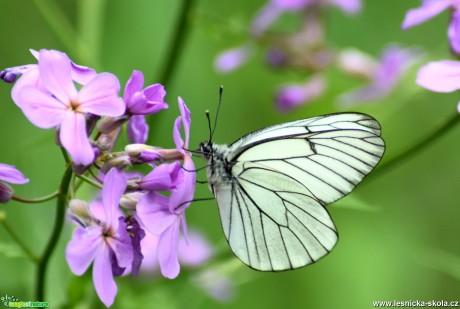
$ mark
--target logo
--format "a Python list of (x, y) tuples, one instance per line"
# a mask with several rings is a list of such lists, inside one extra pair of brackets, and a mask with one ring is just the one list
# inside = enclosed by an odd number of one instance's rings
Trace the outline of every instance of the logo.
[(2, 304), (6, 307), (13, 308), (42, 308), (49, 307), (49, 303), (47, 302), (29, 301), (23, 302), (25, 301), (20, 301), (14, 296), (5, 294), (5, 296), (0, 297), (0, 300)]

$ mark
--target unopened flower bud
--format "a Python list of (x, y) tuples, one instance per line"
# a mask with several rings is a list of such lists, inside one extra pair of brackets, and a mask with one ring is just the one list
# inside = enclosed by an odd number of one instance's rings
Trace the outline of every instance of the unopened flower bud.
[(128, 120), (128, 116), (122, 116), (118, 117), (105, 117), (102, 121), (98, 123), (97, 128), (98, 131), (105, 134), (108, 134), (113, 131), (119, 128)]
[(0, 72), (0, 79), (8, 83), (12, 83), (16, 81), (17, 77), (23, 74), (29, 70), (32, 66), (33, 65), (23, 65), (25, 66), (20, 66), (16, 67), (8, 68)]
[(103, 173), (107, 173), (110, 169), (114, 167), (120, 170), (124, 168), (128, 167), (132, 165), (131, 162), (130, 157), (126, 155), (122, 155), (113, 158), (108, 161), (102, 166), (101, 170)]
[(8, 184), (2, 183), (0, 181), (0, 203), (6, 203), (12, 199), (14, 191), (13, 190)]
[(0, 221), (2, 221), (6, 219), (6, 213), (4, 211), (0, 211)]
[(147, 163), (155, 161), (162, 161), (163, 159), (159, 152), (161, 148), (154, 147), (142, 144), (130, 144), (125, 147), (125, 150), (131, 159), (134, 164), (140, 164)]
[(139, 192), (133, 192), (131, 193), (125, 194), (121, 197), (120, 202), (120, 206), (126, 209), (131, 210), (135, 210), (136, 208), (136, 206), (139, 200), (145, 193)]
[(165, 149), (157, 147), (150, 146), (143, 144), (130, 144), (125, 147), (125, 150), (132, 159), (134, 163), (139, 164), (146, 163), (154, 161), (160, 161), (179, 160), (183, 159), (183, 154), (178, 151), (179, 150), (173, 149)]
[(116, 140), (120, 132), (120, 128), (119, 128), (107, 134), (101, 134), (101, 136), (97, 139), (96, 144), (98, 148), (101, 152), (105, 153), (110, 152), (113, 150)]
[(72, 199), (69, 203), (69, 213), (72, 217), (85, 226), (89, 226), (92, 221), (92, 217), (87, 202), (82, 200), (76, 199)]

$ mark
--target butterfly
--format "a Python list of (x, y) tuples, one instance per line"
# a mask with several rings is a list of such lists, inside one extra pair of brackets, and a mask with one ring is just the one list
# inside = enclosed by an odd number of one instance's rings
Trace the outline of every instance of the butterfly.
[(200, 144), (198, 153), (207, 161), (207, 174), (209, 186), (217, 202), (224, 234), (234, 254), (244, 263), (254, 269), (262, 271), (278, 271), (294, 269), (316, 262), (332, 250), (338, 239), (337, 230), (325, 206), (343, 197), (353, 190), (363, 178), (373, 170), (384, 154), (385, 148), (379, 123), (373, 117), (359, 113), (338, 113), (304, 119), (272, 126), (247, 134), (230, 145), (219, 145), (212, 143), (212, 132), (209, 140)]

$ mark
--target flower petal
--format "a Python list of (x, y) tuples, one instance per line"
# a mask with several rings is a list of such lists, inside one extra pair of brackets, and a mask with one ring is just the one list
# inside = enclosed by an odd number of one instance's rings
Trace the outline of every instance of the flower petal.
[(74, 112), (69, 110), (64, 114), (64, 118), (60, 127), (60, 140), (64, 148), (68, 151), (76, 165), (82, 165), (89, 166), (93, 161), (95, 156), (87, 135), (86, 128), (86, 121), (83, 114)]
[(138, 218), (139, 218), (143, 226), (150, 232), (155, 235), (159, 235), (165, 231), (174, 221), (178, 217), (169, 211), (168, 204), (169, 199), (162, 195), (158, 194), (154, 192), (149, 193), (144, 195), (139, 201), (136, 208)]
[(114, 242), (109, 243), (111, 246), (116, 257), (118, 266), (122, 268), (125, 268), (131, 265), (133, 260), (133, 248), (131, 238), (127, 231), (127, 225), (123, 217), (118, 218), (118, 228), (117, 235)]
[(181, 170), (180, 163), (177, 161), (171, 164), (162, 164), (154, 168), (152, 172), (145, 176), (140, 183), (140, 188), (145, 190), (156, 191), (166, 191), (174, 189), (177, 185), (183, 181), (183, 173), (180, 173)]
[(95, 70), (85, 66), (78, 65), (73, 62), (71, 62), (72, 71), (71, 74), (73, 80), (82, 85), (86, 85), (88, 83), (94, 78), (98, 75), (97, 74)]
[(130, 220), (130, 232), (134, 235), (131, 239), (132, 247), (133, 251), (132, 272), (132, 276), (137, 276), (140, 268), (142, 264), (144, 256), (143, 257), (141, 242), (146, 235), (145, 231), (141, 227), (137, 220), (133, 216)]
[(178, 244), (180, 225), (180, 220), (177, 218), (170, 227), (161, 234), (158, 244), (158, 258), (161, 270), (162, 275), (167, 278), (172, 279), (178, 276), (180, 270), (180, 266), (178, 260)]
[(453, 10), (451, 16), (451, 21), (448, 30), (448, 34), (451, 46), (454, 52), (458, 54), (460, 53), (460, 10)]
[(451, 92), (460, 89), (460, 62), (451, 60), (442, 60), (444, 61), (432, 62), (427, 64), (423, 66), (419, 69), (417, 78), (416, 83), (421, 86), (432, 91), (439, 92)]
[[(185, 154), (185, 150), (183, 148), (188, 148), (189, 138), (189, 134), (191, 122), (190, 112), (184, 102), (180, 96), (178, 99), (181, 116), (177, 117), (174, 125), (173, 132), (173, 137), (177, 150), (183, 154)], [(185, 143), (183, 139), (182, 139), (180, 131), (181, 125), (183, 126), (185, 135)]]
[(106, 73), (99, 74), (81, 89), (76, 98), (79, 105), (77, 111), (90, 113), (102, 116), (110, 116), (114, 117), (123, 115), (125, 111), (125, 105), (122, 99), (117, 96), (120, 89), (119, 80), (112, 74)]
[(111, 168), (109, 172), (105, 175), (102, 191), (102, 199), (104, 207), (105, 213), (105, 221), (107, 226), (118, 227), (118, 213), (119, 204), (121, 197), (124, 193), (127, 185), (127, 180), (123, 173), (115, 168)]
[(63, 103), (57, 100), (49, 94), (35, 87), (29, 86), (18, 89), (16, 100), (16, 103), (31, 123), (40, 128), (51, 128), (59, 125), (64, 120), (66, 112), (69, 109)]
[(66, 258), (72, 272), (77, 275), (82, 275), (88, 268), (103, 244), (102, 229), (100, 226), (92, 226), (85, 229), (81, 228), (77, 228), (74, 232), (71, 240), (66, 247)]
[(74, 98), (77, 92), (71, 77), (71, 61), (64, 53), (52, 50), (41, 50), (39, 56), (39, 64), (40, 78), (43, 84), (43, 86), (59, 100), (69, 106), (72, 98)]
[(180, 130), (182, 122), (182, 117), (180, 116), (176, 118), (173, 129), (173, 139), (176, 146), (177, 151), (178, 151), (183, 154), (185, 154), (185, 150), (183, 149), (184, 145), (184, 142), (181, 136)]
[(113, 303), (117, 292), (117, 287), (113, 277), (111, 264), (110, 257), (110, 251), (108, 246), (104, 244), (105, 246), (96, 256), (94, 261), (93, 268), (93, 282), (97, 293), (101, 301), (109, 308)]
[[(195, 166), (192, 160), (189, 156), (184, 156), (184, 178), (182, 182), (178, 185), (176, 190), (172, 192), (169, 201), (169, 208), (170, 212), (177, 214), (182, 214), (185, 210), (190, 204), (193, 198), (195, 192), (196, 178)], [(187, 172), (187, 170), (191, 171), (193, 172)]]
[(21, 89), (28, 86), (33, 86), (42, 90), (46, 90), (44, 88), (39, 86), (41, 84), (39, 80), (39, 70), (37, 65), (35, 65), (23, 74), (21, 76), (15, 83), (12, 89), (11, 94), (12, 98), (16, 105), (17, 105), (21, 108), (18, 94)]
[(144, 84), (144, 77), (141, 71), (135, 70), (134, 70), (130, 78), (126, 84), (124, 91), (124, 93), (123, 98), (129, 110), (130, 105), (130, 101), (133, 96), (136, 92), (141, 92)]
[(403, 22), (402, 29), (406, 30), (407, 29), (422, 23), (428, 20), (437, 15), (450, 6), (452, 0), (435, 0), (431, 1), (425, 1), (421, 7), (409, 10), (407, 13)]
[(163, 85), (159, 84), (154, 84), (147, 87), (143, 90), (143, 94), (146, 100), (150, 102), (152, 102), (163, 103), (166, 92)]
[(181, 114), (185, 136), (185, 142), (184, 147), (188, 149), (189, 141), (189, 134), (191, 122), (190, 111), (181, 97), (179, 97), (178, 100), (179, 109)]
[(13, 166), (1, 163), (0, 164), (0, 180), (3, 181), (15, 184), (24, 184), (29, 182), (29, 179), (25, 178), (25, 176), (18, 170)]
[(158, 261), (157, 248), (158, 244), (159, 236), (151, 233), (146, 233), (145, 237), (141, 241), (141, 248), (143, 256), (144, 256), (142, 261), (141, 268), (142, 271), (152, 272), (158, 269), (159, 265)]
[(130, 117), (130, 118), (127, 125), (127, 130), (128, 138), (131, 144), (132, 143), (143, 144), (147, 142), (149, 130), (149, 127), (145, 119), (145, 115), (134, 115)]

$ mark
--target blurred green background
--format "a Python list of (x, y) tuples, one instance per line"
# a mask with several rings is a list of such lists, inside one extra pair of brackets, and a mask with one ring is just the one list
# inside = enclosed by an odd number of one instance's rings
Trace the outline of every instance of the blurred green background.
[[(246, 267), (234, 258), (224, 239), (214, 201), (195, 203), (186, 211), (189, 225), (202, 231), (216, 248), (219, 257), (200, 269), (184, 270), (175, 281), (147, 275), (136, 278), (117, 278), (118, 294), (113, 308), (153, 307), (158, 308), (336, 308), (371, 308), (374, 300), (460, 300), (460, 205), (459, 201), (460, 169), (460, 126), (456, 126), (425, 149), (394, 169), (365, 180), (352, 194), (328, 208), (340, 234), (340, 241), (330, 255), (317, 263), (298, 270), (279, 273), (260, 273)], [(166, 86), (169, 109), (154, 116), (155, 124), (151, 129), (153, 145), (172, 148), (172, 128), (174, 119), (178, 116), (177, 95), (185, 99), (192, 113), (191, 146), (209, 137), (204, 109), (215, 115), (220, 84), (225, 86), (223, 103), (215, 139), (216, 143), (229, 143), (246, 133), (271, 124), (345, 110), (333, 103), (336, 96), (360, 84), (334, 69), (328, 72), (329, 84), (326, 96), (289, 114), (278, 114), (273, 107), (273, 94), (278, 84), (303, 79), (299, 73), (275, 71), (266, 68), (261, 52), (247, 65), (228, 75), (217, 74), (212, 67), (217, 52), (242, 44), (246, 40), (247, 27), (253, 15), (266, 2), (237, 0), (199, 0), (189, 18), (190, 33), (178, 55), (176, 68)], [(66, 52), (77, 63), (117, 74), (123, 86), (133, 69), (143, 70), (148, 83), (156, 82), (164, 62), (181, 4), (180, 0), (132, 1), (113, 0), (47, 1), (16, 0), (0, 2), (2, 33), (0, 44), (0, 69), (35, 62), (28, 49), (57, 49)], [(380, 102), (349, 109), (370, 114), (381, 122), (388, 149), (382, 162), (390, 160), (430, 134), (456, 112), (458, 95), (432, 93), (415, 85), (416, 70), (422, 63), (449, 58), (446, 34), (448, 15), (447, 11), (428, 23), (403, 32), (400, 27), (406, 11), (419, 5), (419, 0), (396, 0), (372, 1), (364, 0), (362, 13), (352, 18), (332, 8), (326, 21), (327, 37), (337, 47), (356, 47), (375, 56), (389, 43), (398, 42), (405, 46), (417, 46), (425, 49), (425, 57), (398, 86), (394, 93)], [(32, 181), (24, 186), (14, 186), (19, 196), (33, 197), (45, 195), (56, 189), (64, 170), (64, 164), (60, 151), (54, 144), (54, 132), (33, 127), (12, 101), (10, 95), (11, 85), (0, 83), (1, 162), (17, 166)], [(103, 307), (95, 295), (89, 274), (79, 279), (72, 275), (65, 261), (64, 251), (73, 227), (68, 222), (49, 266), (46, 299), (52, 308), (96, 308)], [(37, 254), (41, 253), (50, 234), (54, 217), (54, 202), (29, 205), (12, 202), (0, 207), (17, 233)], [(33, 300), (35, 269), (32, 263), (17, 254), (11, 237), (0, 227), (0, 266), (0, 295), (13, 295), (22, 301)], [(225, 263), (225, 273), (235, 285), (235, 297), (227, 303), (221, 303), (208, 296), (194, 283), (202, 271)], [(197, 186), (196, 198), (211, 196), (205, 185)], [(85, 186), (79, 196), (90, 199), (92, 191)], [(197, 166), (205, 165), (196, 158)]]

